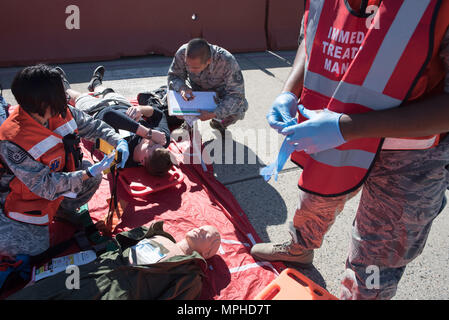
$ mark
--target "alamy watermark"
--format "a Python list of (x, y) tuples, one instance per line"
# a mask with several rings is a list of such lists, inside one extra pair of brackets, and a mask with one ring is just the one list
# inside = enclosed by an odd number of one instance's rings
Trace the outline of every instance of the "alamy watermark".
[[(274, 130), (270, 128), (262, 128), (258, 129), (250, 128), (245, 129), (239, 128), (233, 128), (232, 132), (227, 130), (223, 137), (220, 132), (214, 131), (215, 138), (203, 144), (202, 137), (197, 127), (190, 131), (185, 129), (175, 130), (172, 133), (171, 138), (179, 144), (187, 143), (187, 146), (179, 156), (173, 155), (172, 161), (176, 163), (180, 161), (185, 164), (203, 164), (207, 165), (214, 164), (257, 164), (259, 157), (267, 158), (278, 153), (282, 142), (285, 137)], [(194, 126), (201, 126), (202, 122), (198, 121)]]
[(365, 285), (367, 289), (379, 289), (380, 287), (380, 270), (379, 266), (373, 265), (369, 265), (368, 267), (367, 265), (365, 272), (370, 275), (366, 278)]
[(80, 288), (80, 271), (78, 266), (74, 265), (69, 265), (66, 269), (65, 273), (70, 275), (66, 278), (65, 284), (67, 289), (70, 290), (79, 290)]
[(66, 18), (65, 25), (68, 30), (72, 30), (74, 29), (79, 30), (80, 28), (80, 10), (78, 6), (74, 5), (70, 5), (66, 7), (65, 13), (69, 16)]
[(377, 15), (377, 14), (379, 7), (375, 5), (369, 5), (371, 6), (367, 6), (365, 13), (369, 15), (366, 21), (366, 28), (369, 29), (380, 29), (379, 15)]

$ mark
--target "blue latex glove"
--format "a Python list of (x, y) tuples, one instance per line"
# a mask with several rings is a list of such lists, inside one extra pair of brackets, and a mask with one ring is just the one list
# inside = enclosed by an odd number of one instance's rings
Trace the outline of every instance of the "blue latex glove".
[(288, 137), (286, 139), (289, 144), (294, 146), (296, 150), (303, 150), (309, 154), (315, 153), (336, 147), (346, 142), (342, 136), (339, 124), (339, 120), (343, 113), (338, 113), (325, 109), (320, 112), (309, 110), (300, 105), (299, 110), (303, 116), (309, 119), (303, 122), (286, 128), (280, 132)]
[(121, 152), (122, 156), (122, 158), (120, 164), (117, 165), (118, 168), (124, 168), (126, 162), (127, 162), (129, 155), (129, 150), (127, 141), (125, 139), (121, 139), (118, 144), (116, 148), (117, 152)]
[(101, 175), (103, 171), (109, 168), (114, 160), (115, 154), (115, 150), (108, 155), (105, 155), (101, 161), (93, 165), (86, 169), (90, 172), (91, 176), (96, 176)]
[(271, 108), (266, 117), (269, 124), (272, 128), (276, 130), (280, 133), (283, 129), (289, 126), (293, 125), (297, 123), (296, 118), (297, 109), (298, 105), (298, 98), (293, 93), (289, 92), (283, 92), (276, 98), (271, 107)]
[(283, 168), (286, 162), (295, 148), (294, 146), (289, 144), (286, 139), (285, 139), (281, 147), (277, 158), (276, 161), (269, 165), (265, 167), (260, 169), (260, 175), (262, 175), (263, 176), (265, 181), (269, 181), (271, 179), (272, 175), (275, 175), (275, 181), (277, 181), (278, 175), (278, 174)]

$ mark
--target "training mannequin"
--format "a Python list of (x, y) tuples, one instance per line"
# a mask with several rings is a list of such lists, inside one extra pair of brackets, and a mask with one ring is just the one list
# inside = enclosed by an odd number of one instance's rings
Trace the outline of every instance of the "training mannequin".
[[(66, 281), (69, 275), (63, 272), (42, 280), (23, 289), (8, 298), (13, 300), (20, 299), (89, 299), (118, 300), (141, 299), (166, 300), (173, 299), (195, 299), (199, 297), (203, 285), (202, 281), (207, 264), (205, 260), (210, 258), (217, 252), (220, 245), (221, 238), (217, 229), (211, 225), (193, 229), (186, 233), (184, 238), (178, 242), (169, 234), (163, 230), (163, 221), (156, 221), (148, 227), (141, 227), (117, 234), (112, 242), (116, 245), (116, 249), (101, 254), (95, 261), (79, 267), (79, 290), (66, 289)], [(145, 256), (142, 252), (142, 247), (146, 253), (150, 252), (155, 255)]]

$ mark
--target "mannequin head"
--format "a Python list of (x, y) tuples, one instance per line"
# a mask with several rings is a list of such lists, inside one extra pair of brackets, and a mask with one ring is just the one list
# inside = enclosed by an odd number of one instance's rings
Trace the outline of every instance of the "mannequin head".
[(206, 225), (201, 227), (193, 229), (186, 233), (185, 238), (181, 241), (181, 245), (186, 253), (189, 254), (193, 251), (197, 251), (203, 258), (207, 259), (215, 255), (219, 248), (221, 240), (221, 237), (217, 229), (213, 226), (209, 225)]

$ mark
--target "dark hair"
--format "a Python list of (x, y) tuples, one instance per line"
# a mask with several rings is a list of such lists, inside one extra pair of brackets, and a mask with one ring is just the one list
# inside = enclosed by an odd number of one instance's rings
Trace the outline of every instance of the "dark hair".
[(27, 67), (17, 73), (11, 85), (11, 90), (17, 102), (23, 109), (29, 113), (36, 113), (43, 117), (48, 107), (50, 107), (52, 116), (60, 115), (64, 117), (67, 109), (67, 102), (66, 95), (61, 76), (55, 69), (43, 64)]
[(145, 169), (150, 175), (157, 176), (162, 176), (166, 174), (170, 169), (173, 165), (171, 159), (169, 150), (162, 148), (157, 148), (152, 153), (151, 157), (148, 157), (144, 164)]
[(205, 63), (211, 56), (210, 47), (209, 43), (204, 39), (200, 38), (196, 38), (191, 40), (190, 40), (187, 45), (186, 51), (186, 55), (189, 59), (193, 59), (200, 58), (201, 62)]

